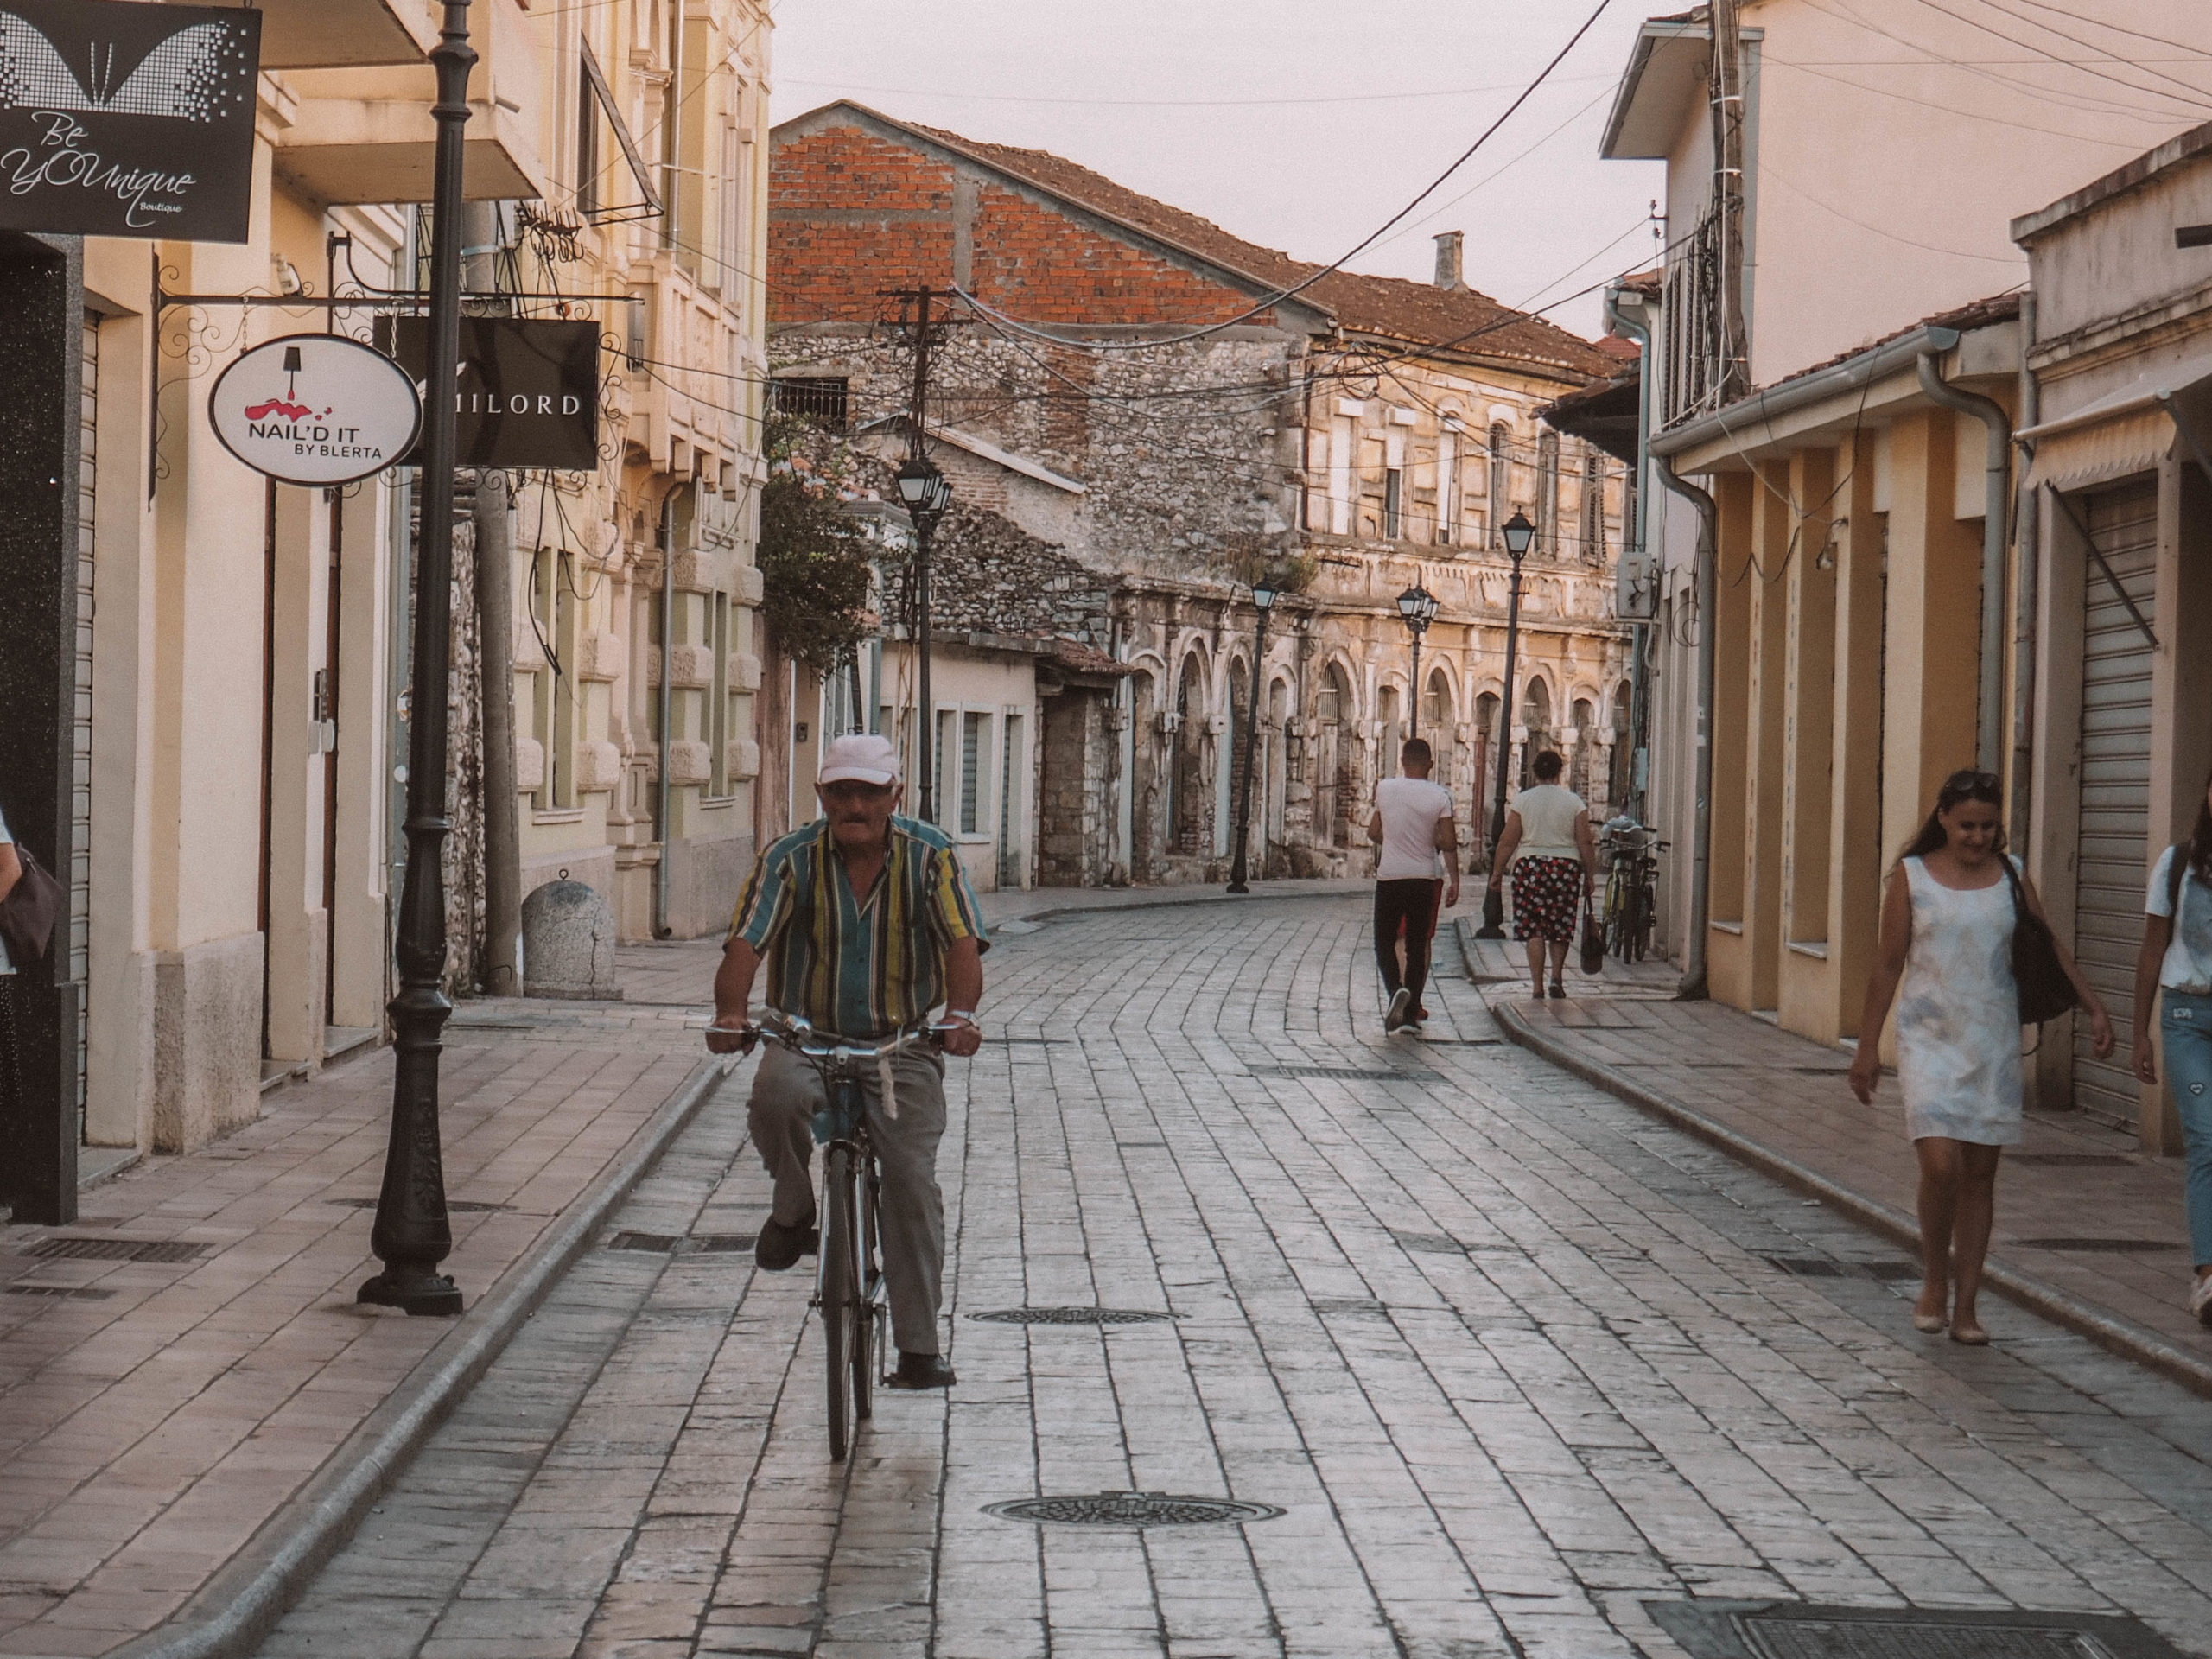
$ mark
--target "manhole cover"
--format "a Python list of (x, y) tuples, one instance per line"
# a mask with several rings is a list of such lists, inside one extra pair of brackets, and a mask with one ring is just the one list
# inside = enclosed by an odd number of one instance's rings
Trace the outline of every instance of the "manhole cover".
[(1019, 1522), (1108, 1527), (1143, 1527), (1239, 1523), (1275, 1518), (1285, 1512), (1275, 1506), (1226, 1499), (1129, 1491), (1105, 1491), (1095, 1495), (1042, 1497), (984, 1506), (988, 1513)]
[(9, 1294), (40, 1297), (52, 1299), (90, 1300), (105, 1300), (111, 1298), (114, 1294), (111, 1290), (99, 1287), (51, 1285), (24, 1282), (9, 1285), (6, 1288)]
[(973, 1320), (1001, 1324), (1090, 1326), (1129, 1325), (1173, 1320), (1176, 1315), (1162, 1311), (1086, 1306), (1040, 1306), (1010, 1308), (971, 1313), (968, 1317)]
[(1353, 1068), (1310, 1065), (1252, 1065), (1248, 1068), (1252, 1076), (1265, 1077), (1313, 1077), (1350, 1081), (1427, 1082), (1433, 1079), (1421, 1073), (1395, 1069), (1372, 1068)]
[(2026, 1154), (2013, 1153), (2009, 1154), (2005, 1161), (2022, 1165), (2073, 1167), (2093, 1166), (2128, 1166), (2136, 1160), (2125, 1155), (2108, 1154), (2056, 1153)]
[(1770, 1264), (1793, 1276), (1832, 1278), (1844, 1276), (1845, 1268), (1838, 1262), (1819, 1257), (1769, 1255), (1764, 1258)]
[(207, 1247), (203, 1243), (171, 1241), (136, 1241), (124, 1239), (56, 1236), (42, 1240), (23, 1253), (32, 1257), (48, 1260), (85, 1260), (144, 1262), (180, 1262), (197, 1259)]
[(2177, 1251), (2187, 1248), (2183, 1243), (2141, 1239), (2054, 1237), (2019, 1240), (2020, 1247), (2063, 1252), (2116, 1253), (2128, 1254)]
[(1827, 1605), (1713, 1601), (1702, 1603), (1645, 1602), (1644, 1610), (1694, 1659), (2183, 1659), (2177, 1650), (2139, 1620), (2103, 1615), (1903, 1608), (1878, 1609)]
[(681, 1241), (677, 1236), (625, 1230), (615, 1233), (604, 1248), (613, 1250), (655, 1253), (671, 1253)]
[(1392, 1236), (1401, 1248), (1409, 1252), (1465, 1255), (1469, 1250), (1467, 1245), (1450, 1236), (1440, 1234), (1408, 1232), (1393, 1232)]

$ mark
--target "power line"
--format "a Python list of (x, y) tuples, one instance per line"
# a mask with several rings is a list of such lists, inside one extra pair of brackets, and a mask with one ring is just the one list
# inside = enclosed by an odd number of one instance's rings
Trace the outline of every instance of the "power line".
[[(1205, 338), (1244, 322), (1306, 290), (1376, 243), (1444, 185), (1535, 92), (1609, 7), (1613, 0), (1599, 0), (1595, 8), (1539, 73), (1440, 175), (1375, 231), (1332, 263), (1316, 269), (1294, 285), (1274, 294), (1238, 315), (1210, 325), (1174, 340), (1147, 343), (1139, 349)], [(974, 306), (1020, 331), (1042, 339), (1057, 339), (1052, 334), (992, 308), (956, 284), (955, 291)], [(1113, 342), (1098, 342), (1097, 349), (1113, 349)]]
[[(1769, 50), (1762, 54), (1762, 67), (1785, 67), (1863, 92), (1938, 111), (1952, 116), (2075, 142), (2133, 151), (2141, 149), (2140, 143), (2066, 132), (2056, 129), (2014, 121), (1864, 83), (1847, 77), (1830, 74), (1808, 62), (1794, 61), (1779, 56)], [(1876, 67), (1899, 67), (1893, 59)]]
[[(1462, 97), (1515, 89), (1519, 82), (1498, 83), (1478, 86), (1424, 91), (1305, 97), (1233, 99), (1121, 99), (968, 92), (929, 89), (860, 86), (844, 82), (788, 79), (779, 81), (779, 86), (812, 86), (871, 94), (1011, 104), (1167, 109), (1302, 106), (1400, 101)], [(1599, 79), (1611, 86), (1618, 77), (1608, 74), (1562, 78), (1560, 84), (1576, 84)]]
[[(2208, 99), (2203, 90), (2158, 70), (2124, 59), (2119, 60), (2154, 78), (2181, 88), (2185, 97), (2146, 87), (2084, 64), (2061, 59), (2032, 41), (2024, 41), (1933, 0), (1917, 0), (1920, 4), (1961, 22), (2036, 53), (2044, 58), (2133, 91), (2148, 92), (2201, 109), (2212, 108), (2212, 99)], [(2024, 18), (1996, 4), (1994, 0), (1980, 0), (1980, 3), (2000, 15), (2085, 48), (2092, 44), (2051, 25)]]

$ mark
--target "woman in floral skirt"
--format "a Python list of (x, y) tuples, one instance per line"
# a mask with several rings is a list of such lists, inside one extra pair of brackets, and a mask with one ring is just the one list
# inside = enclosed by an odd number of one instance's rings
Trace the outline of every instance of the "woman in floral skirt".
[(1596, 842), (1582, 798), (1558, 782), (1565, 766), (1560, 754), (1547, 751), (1537, 755), (1530, 766), (1537, 783), (1516, 795), (1488, 878), (1493, 886), (1510, 868), (1514, 937), (1526, 943), (1535, 998), (1547, 996), (1546, 957), (1550, 957), (1549, 996), (1565, 998), (1564, 969), (1585, 896), (1595, 890)]

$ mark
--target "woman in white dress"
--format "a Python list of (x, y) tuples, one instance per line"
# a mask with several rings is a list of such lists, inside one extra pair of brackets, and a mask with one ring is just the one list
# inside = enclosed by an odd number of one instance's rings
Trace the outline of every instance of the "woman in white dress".
[[(2011, 952), (2018, 903), (2043, 919), (2040, 899), (2015, 859), (2009, 880), (1999, 813), (2001, 779), (1967, 769), (1946, 779), (1930, 818), (1902, 855), (1885, 884), (1876, 966), (1867, 992), (1849, 1084), (1862, 1103), (1871, 1103), (1879, 1078), (1879, 1033), (1896, 999), (1897, 1075), (1919, 1162), (1918, 1205), (1924, 1278), (1913, 1314), (1916, 1328), (1979, 1346), (1989, 1339), (1976, 1314), (1976, 1300), (1993, 1224), (1994, 1182), (2003, 1147), (2022, 1140), (2021, 1022)], [(2114, 1044), (2110, 1020), (2096, 994), (2062, 943), (2057, 955), (2091, 1023), (2096, 1054), (2107, 1057)]]

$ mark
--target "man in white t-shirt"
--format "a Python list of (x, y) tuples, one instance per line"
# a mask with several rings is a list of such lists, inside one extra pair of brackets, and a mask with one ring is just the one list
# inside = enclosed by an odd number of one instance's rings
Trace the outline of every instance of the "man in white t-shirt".
[(1429, 971), (1431, 944), (1440, 910), (1459, 903), (1460, 887), (1453, 804), (1449, 792), (1429, 779), (1433, 757), (1427, 741), (1414, 737), (1401, 749), (1403, 776), (1386, 779), (1379, 784), (1369, 834), (1378, 849), (1374, 929), (1377, 964), (1389, 1001), (1385, 1031), (1418, 1024), (1428, 1016), (1421, 1001)]

